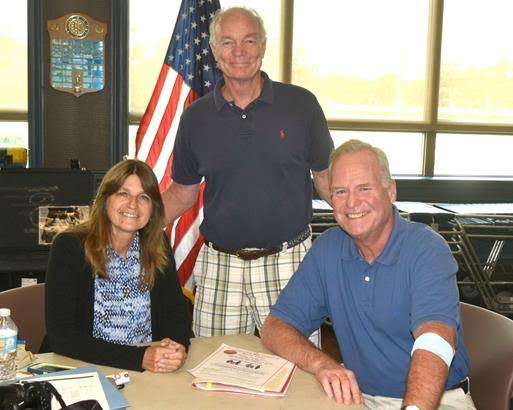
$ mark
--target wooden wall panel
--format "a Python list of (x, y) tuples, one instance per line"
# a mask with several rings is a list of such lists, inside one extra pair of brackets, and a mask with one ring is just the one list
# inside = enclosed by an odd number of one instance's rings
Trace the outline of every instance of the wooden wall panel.
[[(110, 2), (106, 0), (45, 0), (43, 9), (44, 27), (44, 42), (42, 67), (43, 71), (44, 96), (43, 113), (43, 127), (44, 167), (69, 167), (69, 159), (80, 159), (81, 166), (91, 169), (108, 169), (110, 165), (111, 142), (110, 138), (111, 122), (111, 82), (112, 74), (111, 67), (112, 51), (109, 44), (110, 28)], [(72, 12), (84, 13), (95, 19), (108, 25), (105, 41), (105, 86), (103, 90), (97, 92), (85, 94), (77, 97), (72, 94), (59, 91), (52, 88), (49, 81), (49, 36), (46, 30), (46, 21), (55, 19)]]

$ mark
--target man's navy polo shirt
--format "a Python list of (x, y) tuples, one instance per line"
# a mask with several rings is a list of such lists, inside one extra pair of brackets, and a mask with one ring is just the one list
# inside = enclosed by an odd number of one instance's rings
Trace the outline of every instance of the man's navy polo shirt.
[(330, 317), (341, 351), (345, 366), (354, 372), (361, 390), (366, 394), (400, 398), (404, 396), (407, 376), (414, 340), (413, 333), (423, 322), (436, 321), (447, 323), (456, 329), (457, 349), (450, 369), (446, 388), (456, 385), (468, 375), (469, 367), (468, 355), (464, 346), (459, 314), (459, 299), (455, 276), (457, 265), (445, 240), (426, 225), (405, 221), (394, 208), (394, 227), (389, 241), (381, 255), (370, 265), (362, 259), (353, 240), (341, 228), (332, 228), (318, 238), (294, 275), (280, 295), (276, 304), (271, 309), (271, 314), (297, 328), (303, 335), (308, 335), (320, 326), (326, 317)]
[(220, 81), (216, 86), (215, 90), (191, 104), (182, 115), (174, 147), (173, 178), (176, 182), (186, 185), (197, 184), (205, 177), (206, 185), (204, 196), (204, 218), (200, 230), (207, 240), (228, 249), (251, 247), (266, 248), (278, 246), (305, 230), (311, 221), (312, 205), (312, 186), (310, 170), (319, 171), (326, 169), (333, 144), (323, 112), (314, 95), (303, 88), (271, 81), (263, 71), (264, 84), (261, 95), (244, 110), (225, 100), (221, 91), (224, 82)]

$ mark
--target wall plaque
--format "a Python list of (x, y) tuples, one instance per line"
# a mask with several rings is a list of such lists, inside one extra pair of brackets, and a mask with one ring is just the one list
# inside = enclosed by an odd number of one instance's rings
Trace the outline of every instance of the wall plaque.
[(56, 19), (46, 21), (50, 39), (50, 85), (57, 90), (70, 93), (78, 97), (84, 94), (103, 90), (105, 82), (105, 38), (107, 31), (107, 24), (97, 21), (84, 13), (71, 13)]

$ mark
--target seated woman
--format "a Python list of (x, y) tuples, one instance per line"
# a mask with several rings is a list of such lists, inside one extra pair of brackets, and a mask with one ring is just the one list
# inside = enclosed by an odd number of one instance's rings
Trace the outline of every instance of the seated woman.
[[(57, 353), (89, 362), (137, 371), (172, 372), (180, 368), (186, 359), (191, 325), (189, 310), (178, 280), (173, 255), (163, 230), (164, 220), (164, 209), (157, 180), (149, 166), (139, 160), (124, 160), (112, 167), (105, 175), (93, 203), (89, 219), (84, 223), (70, 228), (56, 237), (51, 249), (46, 279), (46, 321), (48, 349)], [(161, 340), (158, 345), (140, 347), (140, 344)]]

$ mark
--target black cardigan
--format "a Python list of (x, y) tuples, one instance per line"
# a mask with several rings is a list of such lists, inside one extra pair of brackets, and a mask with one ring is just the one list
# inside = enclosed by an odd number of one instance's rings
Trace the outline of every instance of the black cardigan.
[[(53, 352), (92, 363), (131, 370), (143, 371), (141, 364), (146, 347), (122, 345), (104, 341), (93, 337), (94, 279), (90, 265), (85, 260), (83, 243), (77, 236), (69, 233), (63, 233), (56, 237), (51, 249), (46, 277), (46, 302), (45, 311), (48, 348)], [(152, 336), (154, 342), (168, 337), (188, 348), (191, 331), (191, 320), (188, 306), (177, 277), (174, 259), (170, 248), (168, 247), (169, 262), (164, 272), (157, 272), (154, 286), (150, 292), (151, 302)]]

